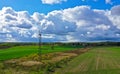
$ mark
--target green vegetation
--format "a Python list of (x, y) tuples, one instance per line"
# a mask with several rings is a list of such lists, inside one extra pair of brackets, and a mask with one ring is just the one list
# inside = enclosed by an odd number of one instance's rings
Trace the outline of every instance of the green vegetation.
[[(0, 74), (11, 74), (15, 73), (16, 74), (120, 74), (120, 47), (118, 46), (118, 42), (116, 46), (110, 46), (109, 44), (103, 43), (104, 44), (98, 43), (85, 44), (77, 43), (63, 43), (57, 44), (57, 43), (52, 45), (51, 43), (43, 44), (42, 47), (42, 54), (40, 57), (38, 54), (38, 45), (34, 43), (33, 44), (27, 43), (29, 44), (20, 44), (22, 43), (15, 44), (17, 43), (11, 44), (8, 43), (4, 44), (0, 44)], [(83, 49), (81, 45), (83, 45), (84, 48)], [(42, 62), (41, 60), (42, 58)]]
[[(84, 50), (80, 49), (82, 50), (77, 49), (79, 50), (70, 50), (69, 52), (68, 51), (66, 52), (57, 52), (45, 54), (41, 54), (43, 55), (41, 57), (37, 54), (33, 54), (23, 57), (15, 59), (14, 59), (3, 61), (4, 62), (0, 64), (2, 72), (0, 72), (0, 74), (2, 73), (3, 74), (7, 74), (8, 72), (12, 72), (8, 74), (14, 74), (12, 73), (19, 74), (23, 74), (25, 71), (25, 74), (36, 74), (34, 73), (39, 74), (50, 74), (54, 72), (55, 72), (56, 68), (61, 68), (62, 66), (67, 64), (72, 58), (77, 56), (76, 52), (73, 52), (73, 51), (77, 51), (80, 53), (84, 53), (82, 51)], [(40, 57), (42, 60), (41, 62)], [(70, 52), (70, 51), (72, 51), (72, 52)]]
[[(16, 46), (5, 49), (0, 50), (0, 60), (6, 60), (14, 58), (17, 58), (25, 56), (36, 53), (38, 53), (38, 46), (36, 45), (26, 45), (24, 46)], [(50, 45), (43, 45), (42, 48), (42, 54), (44, 54), (54, 52), (66, 51), (76, 49), (74, 48), (79, 48), (77, 47), (75, 47), (67, 45), (56, 45), (54, 46), (54, 50), (52, 50)], [(80, 48), (80, 46), (78, 47)]]
[(56, 71), (55, 74), (120, 74), (120, 47), (95, 47), (90, 49), (93, 49), (88, 52), (85, 52), (87, 53), (81, 55), (74, 59), (71, 62), (70, 61), (68, 65), (63, 68)]

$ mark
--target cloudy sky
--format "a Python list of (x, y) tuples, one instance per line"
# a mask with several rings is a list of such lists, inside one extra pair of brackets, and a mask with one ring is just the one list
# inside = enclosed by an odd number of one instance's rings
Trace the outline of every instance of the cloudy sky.
[(105, 41), (120, 41), (120, 0), (0, 0), (0, 42), (37, 42), (38, 40), (38, 32), (40, 31), (42, 34), (42, 41), (47, 42), (59, 42), (57, 41), (64, 42), (73, 42), (78, 41), (84, 42)]

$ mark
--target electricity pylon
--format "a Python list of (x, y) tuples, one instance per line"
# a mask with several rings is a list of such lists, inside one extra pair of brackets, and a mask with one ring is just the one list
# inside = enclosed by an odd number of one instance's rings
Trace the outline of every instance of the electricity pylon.
[(40, 31), (39, 33), (39, 45), (38, 54), (40, 58), (40, 61), (42, 61), (42, 37)]

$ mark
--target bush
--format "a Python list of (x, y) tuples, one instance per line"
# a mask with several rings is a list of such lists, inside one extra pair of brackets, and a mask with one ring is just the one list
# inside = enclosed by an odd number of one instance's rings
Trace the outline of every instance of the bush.
[(4, 68), (4, 67), (3, 63), (0, 63), (0, 70)]
[(0, 74), (3, 74), (3, 70), (4, 66), (3, 63), (0, 63)]
[(48, 63), (46, 66), (45, 72), (47, 73), (52, 72), (56, 71), (55, 70), (55, 64), (53, 63)]

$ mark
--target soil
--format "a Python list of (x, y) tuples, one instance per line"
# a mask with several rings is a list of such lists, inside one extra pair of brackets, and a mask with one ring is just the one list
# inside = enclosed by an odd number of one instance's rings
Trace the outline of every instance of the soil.
[(79, 55), (79, 54), (87, 52), (87, 51), (91, 49), (89, 48), (81, 48), (83, 49), (79, 49), (68, 51), (65, 52), (68, 53), (74, 53)]

